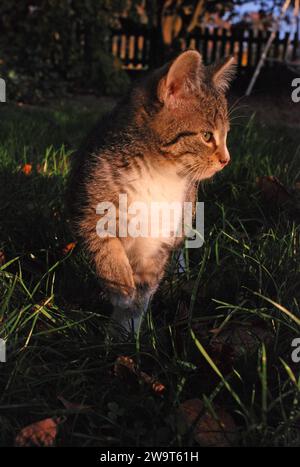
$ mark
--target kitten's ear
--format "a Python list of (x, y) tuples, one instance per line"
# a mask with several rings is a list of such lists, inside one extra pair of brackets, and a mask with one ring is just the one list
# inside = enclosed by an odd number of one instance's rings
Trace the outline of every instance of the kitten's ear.
[(212, 79), (215, 86), (219, 91), (223, 92), (227, 91), (231, 82), (235, 76), (236, 72), (236, 62), (234, 57), (229, 57), (223, 62), (215, 67), (214, 66)]
[(172, 64), (167, 74), (160, 82), (158, 88), (158, 96), (160, 101), (165, 103), (169, 107), (178, 107), (182, 101), (192, 95), (200, 89), (200, 79), (202, 67), (202, 58), (199, 52), (193, 50), (189, 50), (179, 55)]

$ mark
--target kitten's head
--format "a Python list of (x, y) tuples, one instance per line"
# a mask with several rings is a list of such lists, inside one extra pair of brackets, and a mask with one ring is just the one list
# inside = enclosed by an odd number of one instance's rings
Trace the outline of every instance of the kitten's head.
[(152, 113), (150, 125), (158, 136), (161, 152), (177, 163), (182, 174), (189, 175), (191, 179), (198, 180), (209, 178), (229, 164), (230, 158), (226, 143), (229, 126), (226, 98), (225, 94), (235, 71), (234, 59), (230, 58), (221, 64), (212, 66), (203, 66), (201, 55), (197, 51), (189, 50), (178, 56), (173, 63), (158, 71), (155, 79), (156, 111)]

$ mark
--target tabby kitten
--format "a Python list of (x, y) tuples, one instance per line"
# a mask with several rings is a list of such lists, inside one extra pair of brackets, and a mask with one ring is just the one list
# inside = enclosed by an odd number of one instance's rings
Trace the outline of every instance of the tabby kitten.
[(149, 205), (153, 202), (195, 202), (198, 184), (201, 180), (209, 178), (229, 164), (230, 158), (226, 143), (229, 127), (225, 92), (234, 73), (234, 64), (232, 58), (219, 65), (204, 67), (199, 52), (190, 50), (181, 54), (171, 63), (152, 73), (146, 80), (134, 87), (126, 100), (113, 111), (94, 131), (74, 166), (72, 176), (73, 225), (93, 263), (97, 274), (105, 288), (114, 307), (113, 317), (120, 322), (139, 316), (146, 309), (162, 278), (171, 252), (181, 244), (183, 239), (170, 233), (169, 237), (131, 237), (111, 236), (101, 237), (97, 234), (96, 227), (100, 217), (95, 208), (102, 202), (112, 202), (117, 208), (116, 213), (118, 218), (119, 194), (127, 194), (128, 204), (137, 201)]

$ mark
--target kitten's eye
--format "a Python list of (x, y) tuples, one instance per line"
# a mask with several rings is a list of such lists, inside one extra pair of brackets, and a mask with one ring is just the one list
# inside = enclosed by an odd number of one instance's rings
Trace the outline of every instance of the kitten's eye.
[(208, 143), (211, 142), (213, 135), (213, 133), (211, 132), (206, 131), (202, 133), (202, 137), (204, 141), (204, 142)]

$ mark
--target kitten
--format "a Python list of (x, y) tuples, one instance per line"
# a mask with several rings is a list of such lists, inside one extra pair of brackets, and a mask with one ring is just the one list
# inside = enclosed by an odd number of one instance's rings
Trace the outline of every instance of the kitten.
[(190, 50), (179, 55), (175, 60), (149, 75), (147, 79), (135, 86), (125, 101), (95, 129), (73, 168), (72, 181), (73, 226), (90, 257), (97, 273), (114, 307), (114, 318), (121, 322), (139, 316), (146, 309), (162, 278), (171, 252), (183, 242), (182, 236), (174, 237), (174, 232), (167, 236), (124, 237), (120, 235), (100, 237), (96, 230), (97, 224), (101, 216), (95, 211), (99, 203), (110, 202), (116, 206), (117, 222), (120, 217), (119, 194), (126, 194), (128, 203), (142, 202), (148, 207), (154, 202), (195, 202), (198, 184), (201, 180), (209, 178), (226, 166), (231, 159), (225, 142), (229, 126), (225, 93), (233, 76), (235, 66), (232, 58), (219, 65), (204, 67), (199, 52)]

